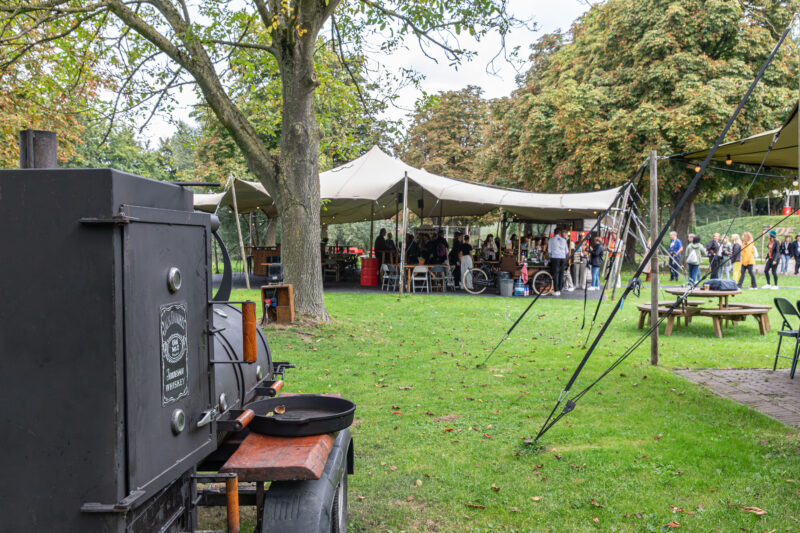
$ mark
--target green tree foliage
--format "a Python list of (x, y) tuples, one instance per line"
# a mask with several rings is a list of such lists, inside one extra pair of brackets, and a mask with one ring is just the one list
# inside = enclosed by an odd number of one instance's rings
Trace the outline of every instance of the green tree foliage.
[(489, 116), (489, 105), (482, 97), (482, 91), (479, 87), (470, 85), (460, 91), (448, 91), (433, 95), (427, 95), (416, 103), (411, 124), (401, 154), (402, 159), (411, 166), (422, 167), (431, 173), (472, 180), (481, 180), (477, 157), (484, 143), (483, 133)]
[(137, 137), (135, 128), (131, 124), (118, 123), (110, 128), (103, 122), (95, 121), (80, 125), (83, 132), (81, 143), (75, 147), (75, 154), (65, 162), (64, 166), (76, 168), (112, 168), (154, 179), (165, 181), (198, 181), (194, 176), (194, 141), (197, 133), (185, 123), (179, 122), (175, 134), (168, 138), (160, 140), (158, 148), (154, 148), (146, 141), (140, 141)]
[[(488, 175), (499, 183), (522, 185), (535, 190), (567, 192), (602, 188), (622, 184), (654, 148), (664, 155), (708, 147), (716, 138), (797, 7), (798, 2), (662, 0), (611, 0), (593, 6), (566, 34), (548, 34), (532, 47), (531, 65), (514, 97), (492, 109), (496, 120), (489, 136), (495, 141), (482, 155)], [(728, 136), (729, 141), (775, 126), (785, 119), (796, 97), (797, 63), (795, 46), (787, 41)], [(660, 190), (675, 202), (694, 173), (683, 164), (662, 163), (659, 168)], [(710, 171), (701, 182), (701, 190), (708, 199), (746, 184), (745, 178)], [(678, 230), (685, 235), (689, 217), (683, 213)]]
[[(360, 156), (375, 144), (386, 146), (396, 131), (397, 123), (378, 117), (387, 105), (380, 97), (378, 88), (368, 82), (363, 72), (365, 63), (362, 57), (345, 57), (349, 70), (345, 68), (334, 47), (337, 43), (320, 38), (316, 49), (315, 69), (320, 84), (315, 93), (315, 112), (320, 128), (320, 143), (319, 164), (322, 171)], [(278, 66), (272, 55), (253, 55), (251, 50), (236, 50), (231, 57), (232, 71), (228, 79), (239, 106), (246, 113), (264, 145), (277, 154), (280, 148), (282, 96), (280, 78), (275, 75)], [(201, 126), (196, 148), (198, 180), (224, 182), (230, 174), (243, 179), (255, 179), (234, 140), (207, 105), (201, 104), (192, 114)]]
[(0, 168), (17, 167), (19, 162), (18, 143), (18, 131), (24, 129), (37, 129), (57, 132), (59, 143), (59, 160), (64, 161), (75, 155), (75, 148), (81, 144), (83, 131), (80, 117), (92, 113), (91, 104), (97, 97), (101, 89), (108, 86), (108, 81), (98, 63), (98, 45), (91, 39), (92, 27), (77, 30), (67, 37), (50, 42), (44, 47), (23, 51), (5, 45), (4, 36), (25, 30), (32, 38), (42, 38), (44, 32), (31, 27), (23, 20), (14, 19), (6, 22), (0, 30)]

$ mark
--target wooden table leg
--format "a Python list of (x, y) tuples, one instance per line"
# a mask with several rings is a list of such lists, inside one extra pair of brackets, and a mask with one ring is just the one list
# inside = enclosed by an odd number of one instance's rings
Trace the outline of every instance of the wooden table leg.
[(759, 331), (762, 336), (766, 336), (767, 331), (764, 322), (764, 316), (766, 315), (753, 315), (757, 322), (759, 326)]
[(674, 316), (675, 315), (671, 314), (668, 317), (667, 324), (665, 328), (665, 332), (664, 335), (667, 336), (671, 336), (673, 330), (674, 324)]
[(713, 324), (715, 333), (718, 338), (722, 338), (723, 337), (722, 326), (722, 321), (720, 317), (716, 316), (713, 317)]
[(645, 322), (645, 317), (650, 313), (646, 312), (648, 311), (640, 310), (640, 315), (638, 323), (638, 329), (643, 329)]

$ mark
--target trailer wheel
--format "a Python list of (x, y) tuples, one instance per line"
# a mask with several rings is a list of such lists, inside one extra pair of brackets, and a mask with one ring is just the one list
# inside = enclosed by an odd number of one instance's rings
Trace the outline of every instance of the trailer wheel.
[(331, 533), (347, 533), (347, 509), (348, 499), (347, 492), (348, 488), (347, 477), (347, 467), (342, 470), (342, 476), (335, 490), (336, 490), (331, 513)]

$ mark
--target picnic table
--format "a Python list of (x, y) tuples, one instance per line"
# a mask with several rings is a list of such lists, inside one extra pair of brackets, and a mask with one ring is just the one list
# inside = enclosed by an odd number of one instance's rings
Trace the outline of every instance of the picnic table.
[[(731, 290), (712, 290), (697, 288), (693, 288), (687, 295), (687, 297), (691, 297), (718, 298), (718, 309), (726, 309), (729, 305), (729, 297), (741, 294), (741, 289)], [(673, 288), (665, 288), (664, 291), (668, 294), (680, 296), (686, 293), (686, 288), (675, 287)]]
[[(770, 328), (768, 313), (771, 307), (767, 305), (740, 303), (730, 303), (729, 298), (741, 294), (741, 290), (714, 290), (695, 288), (687, 292), (685, 288), (676, 287), (663, 289), (666, 293), (679, 297), (686, 295), (686, 299), (669, 314), (665, 331), (665, 336), (671, 335), (676, 320), (680, 332), (680, 318), (684, 318), (684, 323), (687, 328), (693, 316), (712, 317), (715, 334), (718, 338), (723, 338), (723, 321), (728, 324), (746, 320), (746, 316), (751, 316), (758, 322), (760, 335), (765, 335)], [(640, 312), (639, 329), (644, 327), (646, 317), (651, 311), (649, 303), (637, 306)], [(688, 299), (689, 297), (718, 299), (718, 304), (716, 308), (701, 308), (702, 301)], [(658, 302), (658, 310), (659, 316), (667, 315), (674, 302)]]

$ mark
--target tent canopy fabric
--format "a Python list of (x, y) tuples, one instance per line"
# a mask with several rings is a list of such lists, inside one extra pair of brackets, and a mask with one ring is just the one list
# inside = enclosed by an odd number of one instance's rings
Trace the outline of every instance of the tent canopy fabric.
[[(779, 128), (760, 133), (744, 139), (723, 144), (716, 151), (712, 159), (714, 161), (724, 162), (729, 159), (735, 163), (760, 165), (765, 156), (770, 144), (778, 133), (778, 139), (766, 158), (765, 163), (766, 167), (798, 169), (798, 125), (797, 118), (798, 108), (796, 103), (794, 108), (785, 124)], [(705, 159), (710, 151), (710, 149), (682, 154), (676, 156), (684, 159), (699, 160)]]
[[(475, 183), (437, 175), (413, 167), (385, 153), (376, 146), (355, 160), (320, 174), (320, 189), (322, 201), (321, 220), (323, 224), (331, 224), (390, 218), (398, 213), (402, 206), (402, 194), (405, 175), (409, 177), (408, 200), (409, 210), (422, 217), (480, 216), (500, 206), (522, 219), (549, 222), (595, 217), (613, 202), (617, 195), (618, 188), (586, 193), (562, 194), (542, 194)], [(261, 184), (232, 179), (240, 214), (261, 208), (270, 216), (276, 214), (273, 202)], [(230, 186), (217, 205), (232, 205), (232, 191)]]

